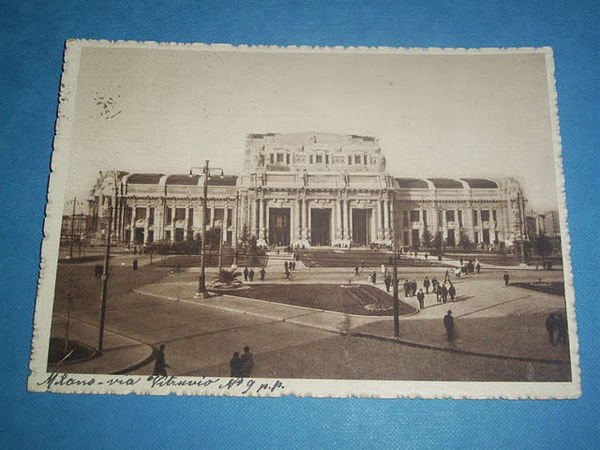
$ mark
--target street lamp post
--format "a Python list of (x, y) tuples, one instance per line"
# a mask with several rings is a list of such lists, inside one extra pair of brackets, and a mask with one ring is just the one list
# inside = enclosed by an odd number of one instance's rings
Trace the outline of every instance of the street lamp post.
[(103, 349), (103, 342), (105, 321), (108, 283), (109, 273), (109, 264), (111, 245), (112, 223), (113, 211), (113, 207), (109, 205), (108, 210), (109, 215), (107, 235), (102, 277), (100, 314), (99, 325), (99, 333), (97, 354), (101, 356)]
[[(207, 215), (208, 207), (207, 209), (208, 195), (208, 183), (210, 175), (209, 164), (209, 160), (205, 160), (205, 165), (202, 167), (194, 167), (190, 168), (189, 175), (191, 178), (194, 170), (200, 170), (203, 177), (203, 210), (202, 217), (201, 240), (200, 253), (201, 251), (200, 270), (197, 298), (206, 298), (207, 294), (205, 277), (206, 278), (205, 270), (206, 268), (205, 252), (206, 248), (206, 239)], [(221, 177), (223, 177), (223, 173), (222, 169), (218, 169), (221, 171)]]
[(233, 261), (232, 268), (237, 268), (238, 262), (238, 237), (239, 215), (239, 191), (236, 191), (236, 198), (235, 221), (235, 235)]
[(400, 329), (399, 314), (399, 307), (398, 284), (398, 259), (397, 240), (397, 236), (396, 231), (397, 227), (394, 227), (393, 234), (393, 248), (394, 256), (393, 260), (394, 264), (393, 273), (393, 313), (394, 333), (394, 337), (398, 338)]

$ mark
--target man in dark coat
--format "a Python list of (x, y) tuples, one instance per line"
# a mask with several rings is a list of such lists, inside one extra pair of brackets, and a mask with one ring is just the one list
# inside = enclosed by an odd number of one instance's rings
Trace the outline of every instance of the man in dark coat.
[(248, 281), (248, 279), (249, 271), (247, 267), (246, 266), (243, 272), (245, 282), (246, 281)]
[(241, 368), (240, 375), (243, 377), (248, 377), (251, 375), (254, 365), (253, 355), (252, 354), (249, 347), (245, 345), (243, 354), (241, 357)]
[(456, 290), (453, 284), (450, 284), (449, 288), (448, 289), (448, 294), (449, 294), (452, 301), (454, 302), (455, 300), (456, 294)]
[(390, 293), (390, 288), (392, 280), (391, 276), (388, 274), (386, 274), (384, 278), (384, 283), (386, 288), (386, 292)]
[(426, 276), (423, 282), (423, 285), (427, 294), (428, 294), (429, 290), (431, 284), (429, 279), (428, 276)]
[(259, 272), (260, 277), (260, 281), (264, 281), (266, 273), (265, 269), (264, 268), (263, 266)]
[(242, 364), (242, 362), (240, 358), (239, 352), (234, 352), (232, 359), (230, 361), (230, 376), (232, 377), (236, 377), (236, 378), (241, 376)]
[(250, 269), (249, 271), (248, 278), (249, 276), (249, 281), (252, 282), (254, 277), (255, 273), (253, 269)]
[(505, 283), (504, 285), (506, 288), (509, 284), (510, 277), (509, 276), (508, 272), (505, 271), (503, 276), (504, 282)]
[(425, 306), (424, 305), (425, 294), (424, 294), (422, 289), (421, 288), (417, 294), (417, 297), (419, 304), (420, 309), (424, 309)]
[(138, 267), (138, 260), (136, 259), (134, 259), (132, 263), (133, 269), (135, 271), (137, 271)]
[(376, 284), (377, 272), (375, 271), (372, 272), (372, 278), (371, 276), (372, 282), (375, 285)]
[(447, 340), (451, 343), (454, 339), (454, 320), (452, 316), (452, 311), (448, 309), (447, 315), (445, 316), (443, 320), (444, 326), (446, 330), (447, 336)]
[(441, 295), (443, 303), (447, 303), (448, 294), (448, 290), (445, 284), (441, 286)]
[(554, 314), (551, 313), (546, 319), (545, 323), (545, 327), (549, 337), (549, 341), (551, 345), (555, 345), (554, 335), (556, 322)]
[(154, 350), (154, 357), (155, 363), (153, 371), (153, 375), (158, 376), (158, 375), (163, 376), (167, 376), (166, 368), (170, 368), (168, 364), (166, 364), (164, 350), (166, 345), (161, 344), (159, 348)]

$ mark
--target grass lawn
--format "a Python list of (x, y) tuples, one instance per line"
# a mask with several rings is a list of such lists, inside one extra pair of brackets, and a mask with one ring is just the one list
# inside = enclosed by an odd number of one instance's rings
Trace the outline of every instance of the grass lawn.
[[(366, 285), (353, 285), (347, 289), (338, 284), (262, 284), (253, 285), (248, 289), (222, 292), (237, 296), (264, 300), (287, 304), (360, 315), (391, 316), (393, 312), (392, 307), (392, 297), (379, 289)], [(400, 315), (416, 312), (413, 307), (400, 301)]]
[[(374, 250), (353, 250), (331, 249), (324, 250), (314, 249), (309, 250), (304, 250), (300, 252), (301, 261), (308, 267), (354, 267), (359, 266), (372, 267), (378, 267), (382, 265), (391, 265), (390, 259), (392, 255), (390, 253)], [(437, 262), (436, 258), (431, 256), (429, 260), (415, 259), (408, 256), (401, 256), (398, 262), (398, 267), (446, 267), (446, 265)], [(418, 252), (422, 255), (424, 252)]]

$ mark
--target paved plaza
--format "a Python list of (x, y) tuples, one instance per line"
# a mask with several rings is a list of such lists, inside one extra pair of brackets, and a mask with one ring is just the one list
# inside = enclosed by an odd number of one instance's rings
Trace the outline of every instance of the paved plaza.
[[(393, 317), (351, 314), (273, 302), (268, 299), (245, 298), (234, 295), (219, 295), (200, 300), (193, 297), (197, 287), (197, 268), (170, 274), (167, 269), (150, 266), (148, 257), (140, 257), (140, 270), (132, 272), (129, 255), (114, 258), (106, 321), (105, 355), (83, 362), (48, 369), (71, 372), (151, 374), (153, 368), (152, 347), (164, 343), (169, 375), (228, 376), (231, 354), (249, 344), (256, 362), (252, 377), (361, 379), (509, 381), (557, 381), (570, 379), (569, 348), (564, 345), (551, 346), (543, 324), (549, 312), (564, 312), (564, 297), (513, 286), (504, 287), (503, 269), (484, 266), (481, 274), (453, 280), (458, 293), (456, 302), (438, 303), (435, 294), (427, 294), (424, 310), (401, 317), (399, 339), (393, 338)], [(72, 302), (70, 336), (94, 348), (97, 338), (98, 308), (92, 292), (99, 287), (90, 264), (59, 266), (59, 278), (83, 281), (88, 276), (86, 297)], [(308, 268), (301, 265), (289, 281), (284, 277), (280, 259), (274, 257), (269, 261), (265, 283), (278, 285), (367, 283), (368, 267), (357, 277), (350, 268)], [(562, 270), (544, 271), (514, 268), (509, 271), (512, 281), (562, 281)], [(445, 267), (402, 267), (399, 278), (415, 279), (421, 287), (425, 275), (443, 280)], [(51, 335), (59, 337), (65, 333), (66, 303), (57, 299)], [(447, 342), (442, 320), (447, 311), (452, 309), (456, 327), (456, 339), (451, 343)], [(418, 309), (415, 297), (405, 298), (401, 288), (402, 301)], [(379, 279), (376, 286), (385, 291), (383, 280)]]

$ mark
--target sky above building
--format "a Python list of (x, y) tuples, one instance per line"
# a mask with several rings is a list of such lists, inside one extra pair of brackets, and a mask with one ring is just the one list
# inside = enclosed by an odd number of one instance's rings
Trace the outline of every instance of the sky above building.
[(516, 53), (393, 53), (281, 51), (235, 51), (201, 47), (83, 47), (81, 52), (74, 104), (74, 116), (69, 140), (70, 154), (66, 198), (86, 197), (100, 170), (122, 170), (133, 172), (187, 173), (191, 166), (201, 166), (206, 158), (230, 175), (242, 172), (246, 137), (249, 133), (319, 132), (376, 136), (387, 160), (387, 171), (397, 177), (515, 177), (521, 182), (531, 208), (540, 211), (558, 209), (545, 54), (540, 52)]

